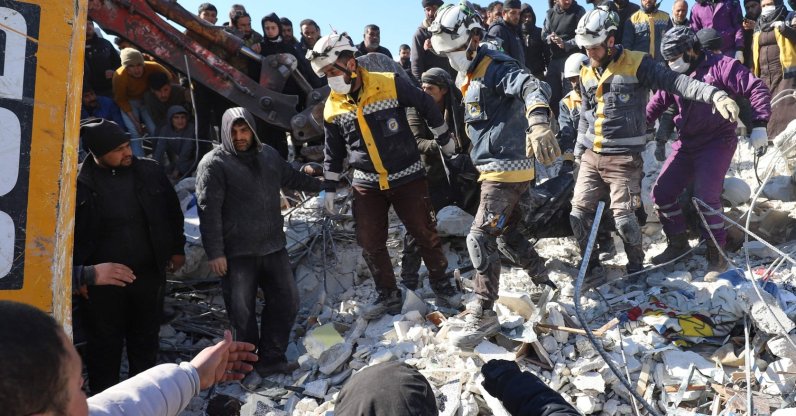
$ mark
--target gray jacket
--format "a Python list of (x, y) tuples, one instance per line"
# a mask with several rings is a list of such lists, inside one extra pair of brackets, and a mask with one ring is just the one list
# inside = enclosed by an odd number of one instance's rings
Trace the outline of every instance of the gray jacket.
[(320, 191), (320, 181), (294, 169), (271, 147), (261, 143), (258, 137), (254, 134), (254, 144), (247, 152), (236, 152), (231, 139), (232, 124), (239, 119), (245, 120), (254, 133), (255, 117), (245, 109), (238, 107), (225, 111), (222, 120), (222, 146), (214, 149), (203, 157), (197, 171), (196, 193), (200, 214), (200, 227), (204, 249), (211, 260), (221, 257), (262, 256), (276, 252), (284, 248), (286, 243), (280, 206), (280, 191), (282, 187), (312, 192)]

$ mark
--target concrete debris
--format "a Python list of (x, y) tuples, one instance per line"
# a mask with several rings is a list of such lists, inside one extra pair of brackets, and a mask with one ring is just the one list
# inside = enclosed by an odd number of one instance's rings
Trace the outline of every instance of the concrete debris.
[(353, 352), (353, 345), (347, 342), (343, 342), (335, 345), (322, 352), (318, 360), (319, 371), (327, 375), (331, 375), (344, 363), (348, 360)]
[(404, 294), (404, 301), (401, 312), (402, 314), (406, 314), (413, 311), (417, 312), (421, 315), (425, 315), (427, 312), (427, 304), (422, 298), (417, 295), (417, 293), (411, 290), (406, 290)]
[(304, 387), (303, 395), (322, 399), (324, 398), (329, 387), (330, 383), (329, 379), (320, 379), (307, 383)]
[(590, 414), (594, 414), (603, 410), (603, 402), (598, 397), (588, 396), (578, 396), (575, 405), (578, 410), (584, 414), (588, 415)]
[(467, 236), (474, 221), (474, 217), (460, 208), (452, 205), (443, 208), (436, 214), (437, 224), (437, 231), (441, 237), (465, 237)]
[(475, 347), (474, 351), (485, 363), (495, 359), (499, 359), (513, 361), (515, 358), (515, 354), (508, 352), (505, 348), (485, 340), (483, 341)]
[(796, 342), (796, 335), (789, 335), (791, 340), (790, 342), (783, 336), (774, 337), (767, 342), (767, 347), (774, 356), (781, 358), (787, 358), (793, 361), (796, 361), (796, 348), (791, 344)]
[(583, 391), (593, 391), (603, 393), (605, 392), (605, 380), (599, 372), (592, 371), (576, 376), (572, 381), (572, 382), (576, 389)]
[(307, 333), (303, 341), (303, 344), (310, 355), (317, 360), (320, 359), (323, 352), (340, 343), (344, 343), (344, 340), (336, 330), (333, 324), (327, 324), (316, 328)]
[(526, 320), (531, 319), (535, 309), (534, 305), (530, 298), (527, 294), (507, 291), (500, 291), (497, 303), (498, 303), (504, 306), (514, 313), (521, 316)]
[(761, 300), (749, 281), (740, 286), (737, 293), (738, 299), (750, 312), (751, 319), (758, 329), (770, 335), (777, 335), (782, 333), (783, 326), (785, 333), (791, 333), (796, 329), (796, 325), (778, 305), (776, 299), (766, 291), (760, 290), (763, 299)]

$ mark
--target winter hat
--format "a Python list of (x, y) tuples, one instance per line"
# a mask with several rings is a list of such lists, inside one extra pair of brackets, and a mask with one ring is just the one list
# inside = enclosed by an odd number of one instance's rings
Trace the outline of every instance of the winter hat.
[(521, 9), (522, 5), (520, 0), (505, 0), (502, 6), (506, 9)]
[(121, 62), (123, 66), (138, 65), (144, 65), (144, 60), (143, 55), (138, 50), (131, 48), (125, 48), (121, 50)]
[(122, 130), (115, 122), (109, 120), (98, 118), (89, 118), (81, 121), (80, 126), (80, 134), (84, 147), (96, 157), (100, 157), (108, 153), (121, 145), (130, 141), (130, 135)]
[(427, 7), (436, 6), (442, 6), (444, 2), (441, 0), (422, 0), (422, 4), (423, 8)]
[(713, 28), (706, 28), (699, 30), (696, 34), (697, 38), (703, 50), (708, 50), (712, 51), (721, 49), (723, 43), (721, 35)]
[(439, 87), (444, 87), (449, 88), (451, 82), (451, 78), (448, 72), (440, 68), (435, 67), (428, 70), (422, 73), (421, 78), (421, 82), (430, 84), (435, 85)]

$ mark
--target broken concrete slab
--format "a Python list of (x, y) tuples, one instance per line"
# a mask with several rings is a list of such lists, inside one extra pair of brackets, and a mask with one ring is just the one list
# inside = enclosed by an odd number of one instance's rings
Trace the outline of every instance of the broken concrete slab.
[(428, 312), (428, 308), (426, 302), (415, 292), (411, 290), (406, 290), (404, 296), (404, 301), (401, 312), (402, 314), (406, 314), (412, 311), (416, 311), (422, 315), (424, 315)]
[(581, 412), (586, 415), (593, 414), (599, 412), (603, 409), (603, 401), (599, 397), (587, 396), (579, 396), (576, 400), (576, 408)]
[(796, 371), (796, 363), (788, 358), (784, 358), (769, 364), (765, 372), (756, 371), (755, 376), (762, 387), (760, 392), (770, 394), (786, 396), (792, 393), (796, 384), (796, 380), (793, 376)]
[(322, 353), (318, 360), (319, 371), (326, 375), (331, 375), (350, 358), (353, 352), (353, 345), (347, 341), (333, 346)]
[(458, 411), (461, 407), (461, 382), (458, 378), (452, 381), (447, 383), (439, 388), (439, 391), (441, 395), (440, 401), (438, 398), (439, 409), (439, 416), (456, 416)]
[(584, 357), (578, 358), (578, 360), (572, 363), (568, 366), (572, 375), (576, 376), (584, 374), (593, 371), (601, 369), (605, 364), (601, 356), (595, 356), (588, 358)]
[(576, 376), (572, 379), (572, 383), (578, 390), (585, 391), (596, 391), (601, 393), (605, 393), (605, 381), (602, 375), (598, 372), (594, 371), (590, 371)]
[(485, 363), (495, 359), (500, 359), (512, 361), (516, 358), (514, 353), (510, 352), (504, 348), (491, 342), (484, 340), (475, 347), (474, 351)]
[(316, 360), (320, 358), (322, 353), (337, 344), (344, 342), (344, 340), (336, 330), (333, 324), (329, 323), (315, 328), (308, 332), (303, 341), (303, 343), (308, 353)]
[(436, 215), (437, 224), (436, 225), (437, 231), (440, 237), (447, 237), (451, 236), (458, 237), (467, 237), (474, 221), (474, 217), (457, 206), (450, 205), (441, 209)]
[[(787, 358), (796, 361), (796, 348), (783, 336), (779, 336), (771, 339), (767, 342), (767, 346), (770, 352), (775, 356), (779, 358)], [(796, 335), (789, 335), (790, 339), (796, 344)]]
[(526, 320), (531, 319), (535, 309), (535, 307), (530, 297), (524, 293), (505, 291), (499, 291), (497, 303), (502, 304), (503, 305), (516, 314), (521, 316)]
[[(544, 322), (550, 325), (562, 327), (567, 326), (563, 315), (564, 311), (560, 304), (553, 302), (549, 302), (545, 307), (547, 316)], [(569, 339), (569, 333), (557, 330), (552, 332), (553, 335), (556, 341), (563, 344), (567, 343)]]
[(304, 395), (314, 397), (320, 399), (324, 399), (329, 387), (330, 383), (329, 379), (319, 379), (305, 384), (303, 393)]
[(721, 370), (716, 368), (715, 364), (696, 353), (692, 351), (683, 351), (676, 349), (671, 349), (661, 353), (664, 367), (667, 374), (671, 377), (677, 380), (681, 380), (689, 376), (689, 367), (691, 364), (703, 374), (712, 377)]
[(763, 300), (758, 296), (751, 282), (746, 282), (737, 287), (737, 299), (747, 309), (754, 324), (758, 329), (770, 335), (779, 335), (782, 331), (781, 323), (786, 333), (792, 333), (796, 328), (796, 323), (789, 319), (783, 310), (779, 307), (775, 298), (766, 291), (760, 290)]

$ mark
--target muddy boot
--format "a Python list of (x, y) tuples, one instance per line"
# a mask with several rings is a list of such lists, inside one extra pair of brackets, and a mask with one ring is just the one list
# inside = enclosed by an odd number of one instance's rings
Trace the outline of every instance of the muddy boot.
[(431, 286), (436, 296), (435, 302), (436, 306), (446, 308), (460, 310), (462, 307), (462, 294), (451, 282), (446, 276), (444, 278), (431, 282)]
[(490, 308), (486, 308), (480, 300), (467, 306), (468, 313), (465, 317), (465, 322), (462, 327), (450, 330), (448, 334), (448, 339), (452, 345), (461, 349), (472, 350), (483, 340), (491, 337), (495, 335), (499, 332), (500, 328), (496, 313)]
[(706, 258), (708, 262), (708, 266), (707, 273), (713, 272), (720, 273), (725, 272), (728, 267), (728, 262), (720, 252), (719, 248), (716, 247), (712, 240), (707, 240), (707, 247)]
[(614, 242), (613, 237), (610, 232), (598, 232), (596, 244), (596, 249), (597, 255), (601, 261), (606, 261), (614, 258), (616, 254), (616, 248)]
[(628, 263), (626, 266), (626, 273), (631, 274), (639, 272), (644, 269), (644, 253), (643, 249), (641, 245), (633, 245), (625, 244), (625, 252), (628, 259)]
[(400, 314), (402, 307), (402, 298), (400, 290), (389, 290), (391, 291), (380, 292), (375, 302), (363, 308), (361, 315), (364, 319), (369, 320), (377, 319), (381, 317), (386, 313), (393, 315)]
[(554, 289), (558, 289), (555, 283), (550, 280), (548, 271), (545, 265), (545, 259), (541, 257), (537, 257), (526, 266), (524, 270), (534, 284), (538, 286), (543, 285), (547, 285)]
[(652, 264), (657, 265), (669, 262), (685, 254), (691, 249), (686, 233), (679, 233), (671, 236), (667, 236), (668, 244), (664, 251), (651, 259)]

